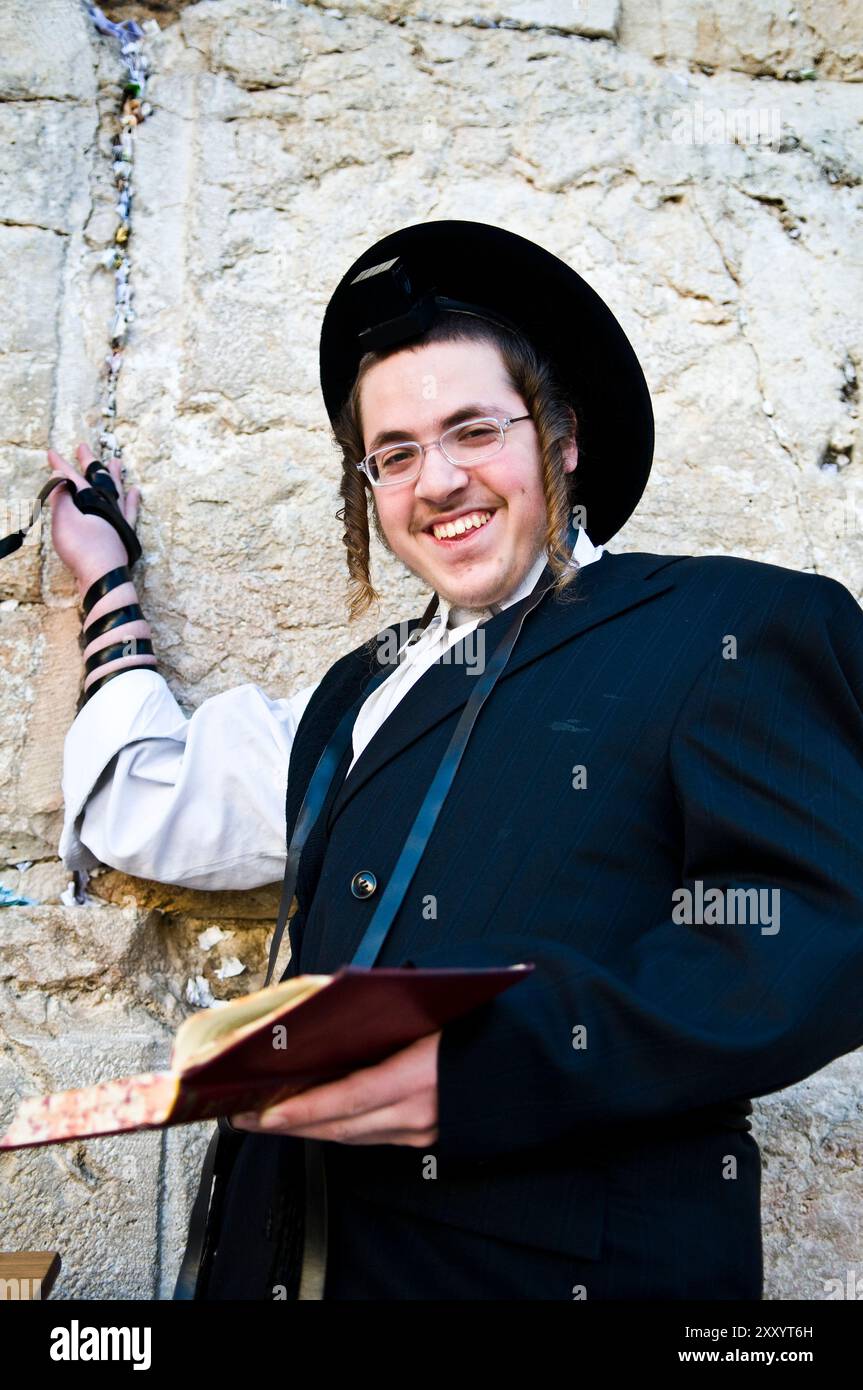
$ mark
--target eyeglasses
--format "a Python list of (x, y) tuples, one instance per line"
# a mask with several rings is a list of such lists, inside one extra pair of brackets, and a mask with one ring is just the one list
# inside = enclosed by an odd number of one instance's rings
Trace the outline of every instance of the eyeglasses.
[(531, 418), (528, 413), (517, 417), (479, 417), (461, 423), (445, 431), (436, 442), (425, 445), (412, 441), (392, 443), (370, 453), (355, 466), (363, 471), (375, 488), (416, 480), (421, 472), (427, 450), (437, 447), (451, 463), (461, 467), (468, 467), (482, 463), (499, 452), (505, 444), (505, 433), (515, 422)]

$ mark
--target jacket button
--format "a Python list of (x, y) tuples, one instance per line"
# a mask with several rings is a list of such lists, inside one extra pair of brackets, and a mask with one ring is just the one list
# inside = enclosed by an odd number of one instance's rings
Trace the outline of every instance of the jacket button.
[(351, 890), (354, 896), (362, 899), (370, 897), (376, 890), (377, 880), (373, 872), (365, 870), (355, 874), (351, 881)]

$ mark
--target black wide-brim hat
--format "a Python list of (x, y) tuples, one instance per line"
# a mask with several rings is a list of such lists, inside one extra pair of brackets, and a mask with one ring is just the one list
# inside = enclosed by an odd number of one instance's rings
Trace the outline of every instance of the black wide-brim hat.
[(595, 291), (567, 264), (532, 241), (495, 225), (461, 220), (439, 220), (409, 226), (388, 235), (369, 247), (344, 274), (325, 311), (320, 342), (320, 374), (325, 405), (332, 423), (355, 383), (359, 361), (367, 350), (406, 345), (422, 337), (438, 310), (458, 307), (519, 329), (540, 353), (550, 358), (563, 390), (577, 414), (580, 428), (575, 503), (585, 508), (585, 529), (593, 544), (603, 544), (621, 528), (634, 511), (644, 491), (653, 459), (654, 421), (649, 392), (641, 366), (617, 319)]

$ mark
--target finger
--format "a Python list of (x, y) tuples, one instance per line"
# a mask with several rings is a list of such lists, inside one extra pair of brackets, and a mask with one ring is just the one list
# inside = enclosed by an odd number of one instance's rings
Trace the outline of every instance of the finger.
[(305, 1124), (353, 1117), (407, 1101), (418, 1093), (424, 1093), (431, 1084), (436, 1089), (436, 1062), (429, 1060), (436, 1057), (440, 1033), (425, 1036), (374, 1065), (360, 1069), (339, 1080), (304, 1091), (283, 1102), (277, 1108), (287, 1116), (289, 1123)]
[(112, 480), (116, 493), (116, 502), (119, 509), (124, 516), (126, 515), (125, 480), (125, 468), (122, 460), (118, 457), (111, 457), (103, 462), (96, 460), (98, 466), (106, 471)]
[(85, 472), (90, 463), (96, 460), (96, 455), (90, 446), (82, 441), (76, 448), (76, 453), (82, 472)]
[(423, 1150), (431, 1149), (438, 1141), (440, 1131), (436, 1128), (418, 1133), (406, 1130), (384, 1133), (367, 1137), (363, 1136), (351, 1141), (359, 1146), (370, 1145), (390, 1144), (411, 1147)]
[[(72, 483), (76, 490), (80, 490), (84, 485), (72, 469), (62, 470), (58, 468), (52, 471), (51, 478), (61, 478)], [(47, 500), (52, 509), (57, 504), (58, 500), (66, 496), (68, 492), (68, 488), (55, 487), (49, 492)]]
[[(441, 1036), (439, 1032), (424, 1037), (379, 1063), (363, 1068), (335, 1081), (312, 1087), (270, 1107), (260, 1115), (256, 1112), (244, 1112), (237, 1117), (237, 1127), (259, 1129), (262, 1117), (266, 1115), (270, 1132), (276, 1124), (291, 1133), (301, 1127), (349, 1120), (400, 1105), (409, 1105), (419, 1097), (422, 1103), (432, 1096), (433, 1108), (437, 1103), (437, 1080), (434, 1068), (434, 1081), (430, 1082), (428, 1057), (436, 1052)], [(435, 1112), (426, 1110), (426, 1123)]]
[(324, 1139), (343, 1143), (366, 1142), (390, 1142), (374, 1139), (375, 1135), (402, 1133), (416, 1137), (425, 1133), (435, 1126), (437, 1120), (435, 1087), (421, 1092), (415, 1092), (407, 1099), (358, 1114), (340, 1117), (331, 1116), (315, 1121), (300, 1122), (283, 1117), (281, 1106), (270, 1107), (257, 1116), (261, 1133), (289, 1133), (297, 1137)]
[(55, 450), (48, 449), (48, 458), (55, 470), (70, 478), (75, 483), (76, 489), (88, 486), (87, 480), (78, 469)]
[(284, 1124), (292, 1129), (300, 1126), (348, 1120), (357, 1116), (378, 1110), (383, 1106), (397, 1103), (409, 1093), (411, 1087), (395, 1084), (391, 1074), (380, 1075), (381, 1064), (354, 1072), (340, 1080), (311, 1088), (272, 1107), (264, 1113), (275, 1124)]
[(122, 506), (122, 491), (123, 485), (120, 470), (122, 466), (122, 461), (114, 458), (109, 459), (106, 464), (102, 464), (93, 450), (88, 444), (82, 442), (77, 446), (76, 451), (81, 470), (85, 474), (90, 465), (95, 462), (107, 470), (114, 483)]
[(422, 1147), (437, 1142), (438, 1128), (429, 1121), (428, 1115), (420, 1116), (412, 1123), (411, 1116), (406, 1116), (403, 1107), (391, 1107), (351, 1121), (334, 1121), (302, 1126), (292, 1126), (288, 1129), (268, 1122), (265, 1114), (257, 1117), (259, 1124), (244, 1126), (263, 1134), (278, 1135), (355, 1145), (372, 1145), (392, 1143), (416, 1147)]
[[(56, 504), (58, 497), (68, 489), (55, 486), (48, 494), (47, 499), (49, 507), (53, 510)], [(51, 473), (49, 481), (55, 478), (61, 478), (68, 481), (68, 475), (62, 472), (58, 469), (54, 468)]]
[(251, 1112), (241, 1112), (243, 1113), (232, 1114), (227, 1117), (231, 1126), (237, 1129), (245, 1129), (253, 1131), (257, 1130), (258, 1126), (258, 1116)]
[(118, 495), (122, 493), (123, 486), (122, 467), (122, 460), (112, 457), (104, 461), (97, 459), (95, 461), (98, 466), (108, 472), (113, 481), (118, 492)]
[(107, 462), (107, 468), (113, 479), (120, 493), (123, 491), (125, 470), (122, 460), (118, 457), (111, 457)]
[(55, 449), (50, 449), (46, 452), (49, 464), (55, 472), (61, 473), (65, 476), (76, 479), (80, 477), (73, 465), (71, 464), (61, 455)]
[(135, 486), (126, 494), (124, 509), (126, 519), (133, 529), (136, 523), (141, 496), (141, 491), (139, 487)]

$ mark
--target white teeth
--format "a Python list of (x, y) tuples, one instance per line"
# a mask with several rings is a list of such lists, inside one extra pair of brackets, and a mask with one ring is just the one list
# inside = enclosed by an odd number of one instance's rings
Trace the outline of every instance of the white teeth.
[(490, 520), (492, 512), (469, 514), (459, 518), (456, 521), (433, 527), (433, 535), (439, 539), (452, 537), (473, 528), (478, 528)]

